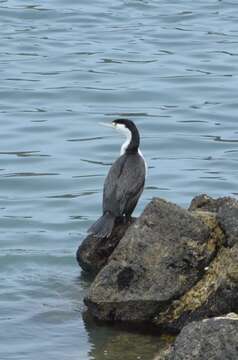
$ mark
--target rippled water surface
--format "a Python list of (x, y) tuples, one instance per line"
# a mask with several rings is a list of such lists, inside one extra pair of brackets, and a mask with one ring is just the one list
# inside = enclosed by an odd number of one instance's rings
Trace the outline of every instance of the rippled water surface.
[(208, 1), (126, 0), (66, 1), (0, 0), (0, 7), (0, 270), (0, 359), (35, 360), (83, 360), (120, 359), (131, 360), (138, 359), (151, 360), (161, 345), (156, 337), (124, 331), (83, 320), (83, 297), (90, 283), (80, 272), (75, 260), (75, 251), (90, 224), (100, 215), (102, 186), (109, 166), (118, 154), (121, 140), (112, 130), (100, 127), (99, 121), (110, 121), (117, 117), (128, 117), (137, 122), (142, 134), (141, 147), (149, 165), (149, 171), (146, 187), (137, 209), (137, 215), (152, 196), (160, 196), (186, 207), (194, 195), (205, 192), (213, 196), (237, 194), (238, 136), (237, 118), (238, 112), (237, 90), (238, 86), (238, 5), (236, 1)]

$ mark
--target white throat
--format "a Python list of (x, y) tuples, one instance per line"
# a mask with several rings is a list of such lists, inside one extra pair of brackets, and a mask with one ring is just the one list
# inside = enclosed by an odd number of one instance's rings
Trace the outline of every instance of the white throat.
[(129, 132), (128, 136), (127, 134), (126, 140), (122, 145), (120, 151), (120, 155), (124, 155), (126, 151), (126, 150), (128, 147), (131, 141), (131, 133)]
[[(126, 151), (126, 150), (129, 145), (131, 141), (132, 135), (130, 130), (126, 128), (123, 124), (117, 124), (116, 126), (116, 130), (117, 130), (126, 137), (126, 139), (124, 143), (122, 144), (120, 152), (120, 156), (124, 155)], [(148, 172), (148, 167), (144, 157), (140, 149), (138, 149), (138, 152), (140, 156), (141, 156), (144, 161), (145, 167), (145, 173), (146, 177)]]
[(117, 124), (116, 126), (116, 130), (120, 132), (122, 135), (126, 137), (126, 139), (124, 143), (122, 144), (120, 152), (120, 155), (124, 155), (126, 151), (126, 150), (129, 145), (131, 141), (132, 136), (131, 131), (122, 124)]

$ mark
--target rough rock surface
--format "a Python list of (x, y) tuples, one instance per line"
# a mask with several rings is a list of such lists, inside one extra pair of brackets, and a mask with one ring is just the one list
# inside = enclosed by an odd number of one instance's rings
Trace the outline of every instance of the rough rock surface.
[(234, 244), (238, 244), (238, 201), (234, 199), (230, 198), (219, 207), (218, 212), (217, 218), (219, 223), (225, 234), (228, 247), (232, 247)]
[(211, 262), (203, 276), (197, 283), (182, 296), (171, 303), (164, 311), (159, 311), (154, 321), (158, 327), (165, 328), (170, 331), (177, 331), (181, 330), (183, 326), (192, 321), (202, 319), (208, 317), (223, 315), (229, 312), (238, 312), (238, 217), (238, 204), (237, 200), (228, 197), (216, 199), (212, 199), (206, 195), (201, 195), (192, 200), (190, 207), (191, 210), (199, 209), (200, 214), (204, 213), (208, 210), (214, 212), (217, 222), (224, 233), (224, 239), (223, 244), (218, 251), (215, 258)]
[[(120, 224), (116, 225), (110, 237), (106, 238), (99, 239), (92, 235), (88, 235), (83, 241), (77, 250), (76, 257), (79, 264), (83, 270), (91, 273), (96, 274), (106, 264), (109, 257), (121, 239), (124, 235), (126, 231), (131, 224)], [(132, 219), (132, 223), (133, 223), (135, 219)]]
[(193, 199), (190, 205), (189, 210), (198, 210), (198, 209), (217, 213), (217, 219), (221, 227), (224, 232), (226, 237), (227, 245), (231, 247), (236, 243), (238, 243), (238, 202), (236, 199), (229, 197), (225, 197), (214, 199), (204, 194), (198, 196)]
[(238, 360), (238, 316), (226, 316), (228, 317), (207, 319), (202, 321), (196, 321), (191, 323), (184, 327), (176, 339), (173, 349), (169, 356), (165, 359), (172, 360), (214, 360)]
[(231, 249), (222, 247), (219, 251), (216, 257), (212, 262), (203, 277), (187, 292), (179, 299), (173, 302), (166, 310), (161, 312), (156, 316), (154, 321), (158, 326), (170, 331), (179, 331), (183, 326), (191, 321), (224, 314), (228, 312), (238, 312), (238, 246), (236, 246)]
[(202, 277), (206, 267), (216, 254), (222, 240), (221, 230), (217, 230), (217, 225), (214, 219), (214, 215), (190, 212), (162, 199), (153, 199), (148, 205), (139, 219), (130, 227), (113, 252), (109, 259), (108, 263), (99, 273), (92, 284), (85, 302), (93, 316), (101, 320), (139, 322), (151, 321), (154, 316), (168, 308), (172, 301), (181, 297), (195, 285)]
[(215, 199), (211, 197), (206, 194), (202, 194), (193, 198), (189, 207), (189, 209), (190, 211), (197, 210), (207, 211), (217, 213), (220, 207), (227, 203), (228, 202), (232, 199), (233, 200), (231, 197), (224, 197), (216, 199)]

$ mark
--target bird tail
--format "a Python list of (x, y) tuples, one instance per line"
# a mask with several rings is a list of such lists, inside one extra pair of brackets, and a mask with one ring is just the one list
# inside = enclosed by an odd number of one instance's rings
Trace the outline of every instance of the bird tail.
[(97, 237), (98, 238), (106, 238), (110, 236), (113, 228), (114, 226), (115, 218), (114, 214), (113, 216), (110, 212), (106, 212), (88, 229), (88, 233), (90, 233)]

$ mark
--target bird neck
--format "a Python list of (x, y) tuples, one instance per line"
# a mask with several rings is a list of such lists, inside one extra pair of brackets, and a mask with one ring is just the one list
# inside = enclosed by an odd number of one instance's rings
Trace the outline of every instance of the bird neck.
[(138, 152), (139, 145), (140, 143), (140, 138), (139, 133), (137, 129), (136, 128), (133, 132), (129, 131), (127, 132), (126, 137), (126, 141), (122, 144), (121, 148), (120, 155), (122, 155), (126, 153), (134, 153)]

